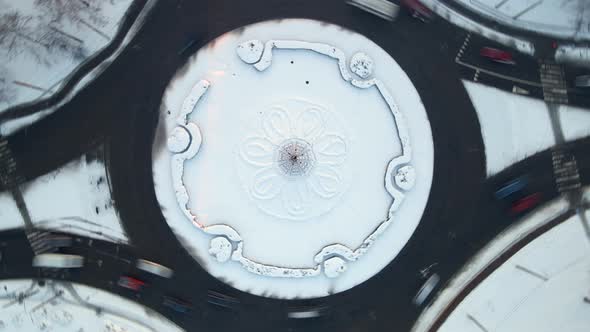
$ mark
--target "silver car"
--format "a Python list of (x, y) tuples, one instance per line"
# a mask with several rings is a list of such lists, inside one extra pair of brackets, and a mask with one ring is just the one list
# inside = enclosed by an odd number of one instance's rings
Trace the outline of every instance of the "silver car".
[(76, 268), (80, 268), (84, 266), (84, 257), (77, 255), (64, 254), (52, 253), (47, 253), (45, 254), (40, 254), (35, 256), (33, 260), (32, 267), (50, 268), (65, 269)]
[(433, 291), (438, 284), (440, 280), (440, 277), (436, 274), (432, 274), (426, 281), (422, 286), (415, 296), (413, 300), (414, 304), (417, 306), (421, 306)]
[(173, 270), (160, 264), (150, 261), (142, 259), (138, 259), (135, 266), (139, 269), (152, 274), (157, 275), (164, 278), (171, 278), (173, 274)]
[(399, 10), (399, 6), (387, 0), (348, 0), (347, 3), (386, 20), (393, 21), (397, 17)]

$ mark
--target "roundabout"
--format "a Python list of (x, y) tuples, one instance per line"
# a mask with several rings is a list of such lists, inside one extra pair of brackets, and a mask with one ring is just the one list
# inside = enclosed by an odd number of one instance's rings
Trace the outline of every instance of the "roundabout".
[(174, 233), (190, 244), (184, 247), (214, 276), (250, 293), (281, 298), (306, 298), (321, 297), (354, 287), (377, 273), (397, 256), (418, 226), (428, 198), (433, 175), (434, 153), (430, 124), (418, 92), (404, 71), (389, 54), (365, 37), (337, 26), (311, 20), (291, 19), (257, 23), (222, 35), (199, 50), (177, 74), (165, 92), (155, 141), (167, 140), (167, 150), (153, 146), (153, 163), (155, 191), (166, 221)]

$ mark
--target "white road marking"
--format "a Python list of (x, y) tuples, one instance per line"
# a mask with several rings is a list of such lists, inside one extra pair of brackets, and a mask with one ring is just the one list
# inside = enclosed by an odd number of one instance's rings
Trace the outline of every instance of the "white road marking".
[(459, 61), (460, 58), (463, 54), (470, 40), (472, 34), (473, 33), (469, 32), (466, 37), (463, 43), (458, 52), (457, 57), (456, 55), (455, 61)]
[(515, 265), (515, 268), (533, 276), (540, 279), (544, 281), (547, 281), (549, 278), (545, 276), (540, 273), (536, 272), (521, 265)]
[(467, 314), (467, 318), (473, 322), (481, 331), (485, 332), (489, 332), (475, 317), (470, 314)]
[(462, 60), (456, 59), (455, 62), (460, 65), (470, 68), (474, 70), (478, 70), (489, 75), (508, 80), (510, 81), (537, 87), (541, 87), (543, 86), (539, 83), (535, 82), (516, 78), (509, 76), (501, 74), (485, 69), (460, 61)]
[(544, 0), (540, 0), (530, 5), (520, 12), (513, 16), (513, 19), (517, 19), (521, 16), (535, 8), (540, 5), (543, 1)]

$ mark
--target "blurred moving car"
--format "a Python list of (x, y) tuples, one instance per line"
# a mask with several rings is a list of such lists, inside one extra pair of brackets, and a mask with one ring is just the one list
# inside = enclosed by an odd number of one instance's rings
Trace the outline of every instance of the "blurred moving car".
[(429, 277), (419, 290), (415, 296), (413, 300), (413, 303), (417, 306), (421, 306), (433, 291), (440, 281), (440, 277), (435, 273)]
[(77, 255), (62, 254), (52, 253), (46, 253), (37, 255), (33, 258), (32, 267), (50, 268), (63, 269), (80, 268), (84, 266), (84, 257)]
[(324, 305), (319, 305), (315, 306), (306, 306), (289, 308), (288, 310), (287, 317), (291, 319), (305, 319), (316, 318), (328, 315), (330, 311), (328, 306)]
[(490, 47), (483, 47), (480, 51), (480, 55), (494, 62), (513, 65), (515, 64), (512, 54), (506, 51)]
[(118, 281), (117, 284), (121, 287), (135, 291), (139, 291), (143, 289), (146, 285), (147, 284), (143, 281), (129, 276), (121, 276)]
[(522, 88), (515, 85), (514, 84), (512, 91), (514, 93), (524, 95), (528, 95), (531, 93), (527, 90)]
[(191, 38), (177, 53), (177, 55), (181, 56), (187, 53), (189, 53), (189, 49), (190, 50), (195, 46), (196, 46), (198, 39), (196, 38)]
[(575, 80), (575, 86), (577, 87), (586, 88), (590, 87), (590, 75), (580, 75), (582, 76), (577, 76)]
[[(537, 206), (541, 201), (543, 194), (535, 189), (531, 188), (531, 180), (529, 175), (525, 174), (504, 183), (494, 193), (494, 197), (499, 201), (505, 202), (511, 215), (515, 216), (524, 213)], [(539, 182), (537, 178), (537, 187), (539, 186)]]
[(142, 259), (138, 259), (136, 262), (136, 267), (141, 270), (167, 279), (171, 278), (173, 274), (173, 270), (160, 264), (150, 261)]
[(407, 8), (412, 16), (413, 17), (420, 20), (425, 23), (428, 22), (434, 18), (434, 13), (427, 7), (418, 0), (401, 0), (401, 4)]
[(185, 314), (192, 310), (192, 305), (190, 302), (174, 297), (165, 295), (164, 298), (163, 305), (179, 313)]
[(500, 200), (505, 198), (521, 190), (527, 186), (529, 182), (528, 175), (523, 175), (512, 180), (506, 183), (499, 188), (494, 194), (496, 199)]
[(236, 309), (239, 304), (239, 300), (235, 298), (228, 295), (222, 294), (216, 291), (208, 290), (207, 295), (207, 302), (213, 305), (230, 309)]
[(348, 0), (347, 3), (386, 20), (393, 21), (397, 17), (399, 10), (399, 6), (387, 0)]
[(520, 214), (525, 212), (533, 208), (539, 204), (543, 195), (539, 192), (537, 192), (526, 196), (514, 202), (511, 208), (510, 207), (510, 212), (514, 215)]

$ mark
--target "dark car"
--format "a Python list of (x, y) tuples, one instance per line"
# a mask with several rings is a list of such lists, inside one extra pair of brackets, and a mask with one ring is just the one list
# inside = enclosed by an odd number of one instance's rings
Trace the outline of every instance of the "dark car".
[(229, 309), (236, 309), (240, 302), (239, 300), (231, 296), (220, 293), (212, 290), (208, 290), (207, 295), (207, 302), (213, 305)]
[(499, 200), (507, 197), (522, 190), (528, 185), (529, 181), (528, 176), (524, 175), (507, 182), (502, 185), (494, 194), (495, 198)]
[(163, 305), (179, 313), (185, 314), (192, 310), (193, 307), (191, 303), (185, 300), (180, 299), (180, 298), (169, 296), (164, 296)]

